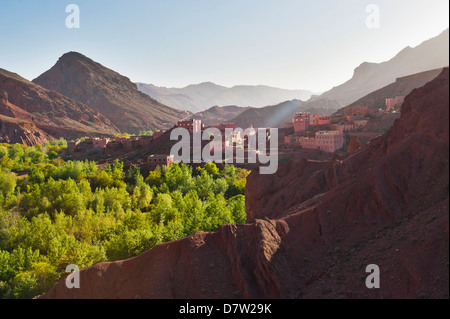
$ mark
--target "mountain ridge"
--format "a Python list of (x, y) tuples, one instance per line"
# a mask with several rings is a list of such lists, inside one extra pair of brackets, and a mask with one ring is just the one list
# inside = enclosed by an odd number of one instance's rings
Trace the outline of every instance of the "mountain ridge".
[(77, 52), (68, 52), (59, 58), (56, 64), (50, 69), (32, 81), (48, 89), (53, 90), (75, 100), (79, 101), (100, 112), (119, 128), (122, 132), (137, 133), (141, 130), (170, 128), (180, 119), (186, 116), (185, 112), (171, 108), (162, 104), (139, 91), (136, 84), (132, 83), (130, 79), (108, 68)]
[(235, 105), (241, 107), (254, 107), (258, 108), (280, 103), (288, 100), (297, 99), (308, 100), (314, 93), (307, 90), (290, 90), (272, 87), (265, 85), (236, 85), (229, 87), (218, 85), (212, 82), (204, 82), (197, 84), (192, 84), (182, 88), (175, 88), (159, 87), (152, 84), (137, 83), (139, 90), (160, 101), (167, 104), (171, 104), (175, 107), (184, 108), (191, 112), (195, 113), (207, 110), (209, 108), (216, 105), (220, 107), (230, 105)]
[(437, 36), (425, 41), (413, 48), (409, 46), (403, 49), (391, 59), (382, 63), (364, 62), (355, 68), (352, 78), (340, 85), (334, 87), (315, 98), (329, 98), (340, 102), (342, 107), (350, 104), (362, 97), (395, 81), (397, 78), (435, 69), (441, 68), (449, 66), (449, 50), (448, 46), (449, 40), (449, 30), (448, 28)]
[(50, 138), (64, 137), (69, 139), (91, 135), (105, 136), (112, 135), (119, 130), (104, 116), (80, 102), (71, 99), (54, 91), (48, 90), (34, 83), (29, 81), (17, 74), (0, 68), (0, 115), (2, 115), (2, 139), (7, 142), (16, 142), (30, 145), (44, 142)]
[(281, 128), (285, 126), (285, 123), (291, 123), (294, 113), (299, 112), (305, 112), (318, 113), (323, 116), (327, 116), (330, 115), (340, 108), (340, 104), (334, 101), (325, 98), (306, 102), (299, 100), (292, 100), (283, 102), (275, 105), (271, 105), (261, 108), (251, 108), (243, 112), (230, 121), (234, 123), (239, 127), (243, 128), (247, 128), (252, 125), (255, 127), (276, 127)]

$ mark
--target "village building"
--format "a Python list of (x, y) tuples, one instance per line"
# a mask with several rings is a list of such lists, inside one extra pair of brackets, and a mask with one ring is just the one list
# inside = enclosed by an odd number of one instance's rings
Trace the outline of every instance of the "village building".
[(354, 117), (360, 116), (375, 115), (376, 111), (375, 109), (365, 106), (355, 105), (357, 106), (349, 107), (345, 108), (345, 114), (348, 121), (352, 121)]
[(288, 129), (293, 129), (294, 127), (294, 123), (292, 122), (288, 123), (285, 123), (285, 128)]
[(344, 136), (343, 132), (339, 131), (321, 131), (316, 133), (316, 147), (320, 150), (322, 150), (326, 152), (333, 153), (338, 150), (342, 148), (344, 145)]
[(314, 121), (314, 125), (326, 125), (331, 124), (331, 117), (327, 116), (328, 117), (322, 117), (318, 116), (320, 117), (316, 117)]
[(295, 113), (293, 120), (294, 126), (294, 131), (297, 132), (301, 132), (306, 131), (309, 129), (310, 125), (310, 113)]
[(318, 118), (321, 116), (317, 113), (311, 113), (309, 114), (310, 120), (310, 126), (312, 126), (316, 125), (316, 118)]
[(150, 145), (150, 144), (154, 139), (154, 137), (152, 136), (147, 135), (145, 136), (140, 136), (136, 138), (136, 145), (139, 146), (144, 147)]
[(174, 159), (173, 155), (160, 155), (156, 154), (158, 155), (150, 155), (147, 159), (147, 160), (142, 162), (141, 164), (142, 168), (149, 170), (155, 170), (158, 166), (160, 167), (165, 166), (170, 167), (173, 163), (174, 165)]
[(314, 137), (299, 137), (298, 139), (298, 143), (303, 147), (301, 148), (308, 149), (317, 149), (316, 142), (316, 138)]
[(369, 120), (367, 119), (358, 119), (353, 121), (354, 127), (355, 130), (364, 128), (368, 124)]
[(385, 103), (386, 109), (386, 111), (390, 111), (390, 110), (395, 108), (395, 106), (399, 104), (404, 102), (404, 96), (396, 96), (398, 97), (386, 99)]
[(153, 133), (153, 137), (155, 140), (162, 136), (166, 131), (162, 130), (158, 130), (160, 131), (157, 131)]
[(333, 153), (342, 148), (345, 142), (344, 135), (343, 131), (320, 131), (316, 132), (314, 136), (297, 136), (299, 135), (286, 136), (284, 140), (286, 144), (296, 144), (300, 145), (303, 149), (314, 149), (321, 150), (325, 152)]
[(116, 142), (120, 143), (129, 139), (129, 137), (115, 136), (115, 142)]
[(367, 126), (369, 122), (369, 119), (365, 117), (361, 116), (352, 116), (352, 120), (350, 121), (344, 121), (337, 124), (331, 124), (330, 127), (331, 130), (340, 131), (342, 132), (353, 131), (361, 129)]
[(99, 138), (95, 138), (94, 140), (93, 138), (93, 148), (96, 149), (105, 149), (108, 144), (110, 140), (109, 138), (102, 138), (104, 139)]
[(178, 121), (177, 127), (186, 129), (191, 133), (201, 132), (204, 127), (200, 120), (190, 119), (192, 120)]

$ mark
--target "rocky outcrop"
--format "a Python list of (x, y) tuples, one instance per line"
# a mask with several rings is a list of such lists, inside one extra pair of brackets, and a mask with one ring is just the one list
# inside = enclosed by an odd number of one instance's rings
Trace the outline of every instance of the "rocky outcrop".
[(46, 138), (74, 138), (88, 135), (93, 136), (110, 136), (119, 130), (108, 119), (86, 105), (66, 97), (56, 92), (45, 89), (13, 73), (0, 69), (0, 114), (3, 124), (2, 139), (6, 141), (17, 142), (23, 141), (27, 144), (33, 143), (35, 139), (41, 141)]
[(43, 87), (60, 93), (72, 99), (87, 105), (106, 117), (123, 132), (134, 133), (144, 130), (170, 128), (179, 120), (187, 116), (184, 112), (171, 108), (160, 103), (138, 90), (136, 85), (127, 78), (99, 64), (77, 52), (70, 52), (63, 55), (58, 61), (55, 66), (37, 78), (33, 82)]
[[(448, 174), (449, 162), (449, 71), (445, 68), (440, 76), (423, 87), (415, 90), (405, 100), (401, 117), (386, 134), (372, 141), (343, 160), (320, 162), (304, 160), (285, 163), (274, 176), (259, 175), (257, 169), (249, 176), (247, 187), (248, 224), (243, 225), (226, 225), (211, 233), (198, 232), (184, 239), (160, 245), (133, 259), (110, 263), (102, 263), (81, 271), (81, 289), (66, 289), (63, 279), (42, 298), (448, 298), (449, 226)], [(366, 268), (371, 263), (380, 267), (381, 289), (368, 289), (365, 284)]]
[(4, 117), (0, 117), (0, 143), (6, 143), (13, 144), (17, 143), (29, 146), (39, 144), (44, 145), (47, 141), (52, 139), (52, 136), (41, 130), (37, 128), (34, 123), (24, 123), (26, 122), (19, 123), (13, 122)]
[(352, 153), (360, 149), (362, 145), (357, 136), (353, 136), (350, 141), (347, 149), (347, 153)]

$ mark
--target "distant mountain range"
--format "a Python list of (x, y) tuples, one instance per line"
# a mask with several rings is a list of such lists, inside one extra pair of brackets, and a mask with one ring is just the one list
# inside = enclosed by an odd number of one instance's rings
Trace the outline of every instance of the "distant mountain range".
[(63, 55), (52, 68), (37, 78), (33, 82), (47, 89), (55, 91), (85, 104), (101, 113), (123, 132), (136, 133), (142, 130), (153, 130), (173, 127), (178, 120), (187, 116), (185, 112), (167, 106), (138, 91), (136, 84), (132, 83), (128, 78), (113, 71), (77, 52), (70, 52)]
[(385, 109), (385, 101), (389, 98), (394, 98), (398, 96), (407, 96), (413, 90), (421, 87), (434, 79), (441, 74), (444, 68), (437, 69), (406, 76), (396, 79), (396, 81), (380, 89), (370, 93), (356, 101), (341, 109), (337, 113), (344, 111), (347, 108), (358, 106), (368, 107), (370, 109)]
[(382, 63), (371, 63), (365, 62), (355, 69), (353, 77), (348, 81), (318, 96), (313, 97), (313, 99), (321, 99), (326, 98), (338, 101), (343, 106), (350, 104), (370, 93), (394, 82), (397, 78), (439, 68), (447, 67), (449, 64), (449, 29), (447, 29), (438, 36), (428, 40), (413, 48), (407, 47), (390, 60)]
[(285, 126), (285, 123), (291, 122), (294, 113), (299, 112), (307, 112), (318, 113), (324, 116), (333, 114), (339, 107), (341, 105), (335, 101), (324, 99), (321, 100), (304, 102), (300, 100), (294, 100), (288, 101), (275, 105), (267, 106), (263, 108), (252, 108), (243, 112), (230, 121), (236, 124), (236, 126), (244, 129), (248, 128), (252, 125), (255, 127), (277, 127), (281, 128)]
[(76, 52), (70, 52), (63, 55), (52, 68), (31, 82), (14, 73), (0, 69), (0, 141), (29, 144), (41, 143), (49, 138), (65, 137), (70, 139), (81, 136), (110, 136), (117, 132), (138, 133), (143, 130), (168, 129), (174, 126), (178, 120), (191, 116), (202, 119), (207, 125), (224, 122), (233, 122), (239, 127), (283, 127), (286, 122), (290, 122), (294, 112), (309, 111), (329, 116), (343, 107), (357, 104), (377, 108), (382, 107), (385, 98), (404, 95), (434, 78), (442, 68), (449, 65), (449, 29), (438, 36), (426, 41), (414, 48), (407, 47), (389, 61), (381, 63), (364, 63), (355, 70), (352, 79), (318, 96), (312, 96), (312, 92), (283, 90), (266, 86), (236, 86), (229, 88), (210, 83), (204, 83), (179, 89), (162, 88), (147, 84), (134, 84), (128, 78)]
[(164, 104), (180, 109), (196, 113), (202, 112), (213, 106), (219, 107), (233, 105), (244, 107), (261, 108), (269, 105), (273, 106), (288, 101), (316, 101), (320, 100), (335, 101), (342, 107), (347, 106), (370, 93), (396, 81), (397, 78), (444, 67), (449, 66), (449, 30), (447, 29), (436, 37), (428, 40), (414, 48), (407, 47), (390, 60), (382, 63), (373, 63), (365, 62), (355, 69), (353, 77), (348, 81), (320, 95), (314, 95), (312, 91), (298, 90), (286, 90), (265, 86), (236, 86), (229, 88), (209, 82), (188, 86), (184, 88), (170, 88), (160, 87), (150, 84), (136, 83), (139, 90)]
[(204, 111), (193, 114), (190, 118), (200, 120), (207, 126), (221, 123), (225, 123), (229, 122), (236, 117), (245, 111), (252, 109), (251, 107), (227, 106), (221, 107), (215, 106)]
[(268, 105), (273, 105), (284, 101), (296, 99), (301, 100), (308, 100), (314, 93), (306, 90), (288, 90), (265, 86), (250, 86), (242, 85), (234, 86), (230, 88), (214, 84), (215, 83), (207, 82), (180, 88), (171, 88), (159, 87), (149, 84), (137, 83), (138, 89), (142, 92), (148, 95), (162, 103), (183, 110), (187, 110), (194, 113), (203, 111), (214, 106), (225, 106), (234, 105), (242, 107), (264, 107)]
[[(318, 113), (324, 116), (338, 116), (344, 114), (344, 110), (348, 107), (361, 106), (378, 109), (384, 108), (386, 99), (398, 96), (407, 96), (413, 89), (421, 87), (438, 76), (444, 68), (440, 68), (403, 77), (397, 79), (392, 83), (361, 98), (357, 101), (348, 105), (347, 107), (341, 108), (339, 102), (325, 98), (314, 100), (313, 99), (305, 102), (300, 100), (292, 100), (261, 108), (243, 108), (233, 107), (232, 112), (224, 109), (229, 107), (221, 108), (216, 106), (206, 111), (194, 114), (194, 118), (201, 119), (208, 125), (213, 123), (224, 122), (228, 121), (236, 124), (236, 127), (247, 128), (252, 125), (255, 127), (284, 127), (285, 123), (291, 122), (293, 114), (297, 112), (307, 112)], [(234, 113), (236, 117), (231, 117)]]

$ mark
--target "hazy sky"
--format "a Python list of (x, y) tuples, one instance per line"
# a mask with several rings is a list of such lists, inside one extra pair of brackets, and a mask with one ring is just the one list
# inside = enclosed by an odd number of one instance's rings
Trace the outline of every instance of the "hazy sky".
[[(449, 28), (449, 0), (441, 0), (266, 0), (70, 0), (0, 0), (0, 67), (17, 73), (31, 80), (53, 66), (61, 55), (69, 51), (77, 51), (137, 82), (151, 83), (159, 86), (178, 87), (208, 81), (227, 86), (242, 84), (261, 84), (292, 89), (308, 89), (319, 93), (342, 83), (352, 76), (354, 68), (365, 61), (380, 62), (390, 59), (406, 46), (415, 46)], [(66, 28), (66, 5), (74, 3), (80, 7), (80, 29)], [(380, 10), (379, 28), (367, 28), (366, 23), (367, 16), (366, 7), (370, 4), (377, 4)]]

